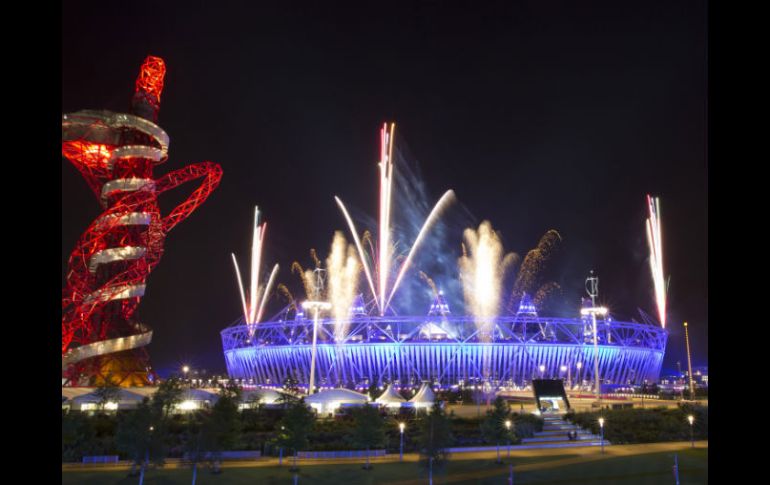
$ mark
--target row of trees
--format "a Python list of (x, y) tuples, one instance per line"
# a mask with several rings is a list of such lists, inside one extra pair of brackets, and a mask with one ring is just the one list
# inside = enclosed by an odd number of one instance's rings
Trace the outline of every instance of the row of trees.
[[(427, 465), (431, 474), (434, 465), (441, 466), (449, 457), (449, 449), (455, 442), (452, 430), (452, 419), (446, 413), (440, 402), (436, 401), (429, 413), (419, 414), (417, 421), (416, 440), (421, 457), (421, 462)], [(315, 414), (301, 401), (294, 402), (280, 423), (279, 442), (294, 453), (293, 471), (297, 469), (296, 463), (298, 451), (309, 446), (308, 438), (315, 422)], [(371, 469), (370, 454), (371, 449), (384, 446), (386, 439), (385, 429), (386, 423), (378, 409), (372, 406), (367, 405), (356, 409), (351, 413), (354, 424), (352, 438), (355, 445), (366, 451), (366, 462), (364, 469)], [(497, 445), (497, 462), (501, 463), (499, 450), (500, 444), (517, 442), (514, 416), (505, 400), (500, 397), (495, 400), (493, 409), (489, 410), (481, 424), (481, 431), (486, 440)]]
[[(345, 437), (348, 444), (367, 451), (365, 469), (371, 469), (370, 450), (385, 447), (400, 421), (407, 421), (410, 438), (422, 456), (421, 462), (432, 472), (433, 466), (441, 466), (449, 456), (448, 448), (459, 443), (452, 434), (453, 421), (477, 428), (488, 443), (493, 443), (498, 445), (517, 441), (516, 427), (527, 429), (523, 416), (513, 415), (505, 401), (500, 397), (482, 421), (452, 419), (438, 401), (429, 413), (423, 413), (414, 418), (404, 416), (397, 418), (383, 416), (376, 407), (368, 406), (353, 409), (349, 418), (332, 423), (316, 421), (315, 414), (301, 399), (286, 397), (283, 410), (260, 409), (240, 412), (241, 389), (233, 385), (222, 387), (219, 398), (212, 408), (189, 414), (183, 417), (170, 415), (172, 410), (181, 400), (184, 389), (181, 381), (172, 378), (162, 383), (151, 399), (147, 399), (134, 410), (121, 412), (116, 416), (99, 415), (89, 418), (81, 413), (71, 413), (63, 419), (63, 459), (80, 459), (73, 453), (66, 453), (65, 448), (80, 450), (82, 454), (99, 454), (86, 452), (93, 443), (106, 442), (114, 435), (114, 448), (133, 463), (131, 474), (140, 476), (141, 484), (148, 464), (162, 465), (175, 441), (174, 453), (182, 452), (192, 466), (194, 485), (200, 463), (207, 462), (214, 473), (220, 473), (222, 451), (240, 449), (243, 425), (257, 426), (276, 445), (293, 453), (293, 470), (297, 467), (298, 451), (310, 449), (311, 438), (318, 439), (319, 429), (331, 429)], [(108, 384), (96, 392), (104, 394), (101, 404), (117, 400), (117, 390)], [(88, 418), (96, 425), (86, 426)], [(505, 422), (518, 423), (507, 427)]]
[[(142, 484), (146, 467), (151, 463), (162, 467), (168, 454), (169, 433), (172, 425), (171, 410), (180, 402), (184, 390), (179, 379), (170, 379), (163, 382), (151, 399), (145, 399), (134, 411), (120, 415), (115, 436), (116, 447), (132, 461), (131, 476), (140, 475), (139, 483)], [(219, 473), (221, 469), (221, 452), (232, 448), (238, 435), (239, 425), (238, 405), (241, 391), (237, 386), (229, 385), (221, 388), (219, 398), (211, 409), (190, 415), (184, 442), (185, 455), (192, 464), (193, 472), (193, 485), (196, 483), (198, 464), (204, 461), (211, 462), (213, 473)]]
[[(596, 434), (600, 433), (598, 421), (600, 416), (604, 418), (604, 438), (615, 444), (648, 443), (670, 441), (689, 441), (691, 430), (694, 438), (699, 440), (708, 439), (708, 406), (686, 404), (674, 409), (663, 408), (633, 409), (611, 409), (594, 412), (568, 413), (565, 417), (570, 421)], [(693, 416), (692, 429), (688, 420), (688, 416)]]

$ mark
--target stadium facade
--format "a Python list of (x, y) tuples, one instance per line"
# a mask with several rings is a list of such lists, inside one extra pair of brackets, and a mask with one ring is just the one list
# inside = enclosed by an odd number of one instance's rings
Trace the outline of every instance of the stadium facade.
[[(594, 343), (593, 321), (589, 315), (572, 319), (540, 317), (530, 301), (523, 301), (516, 315), (494, 317), (482, 322), (473, 317), (451, 315), (445, 301), (438, 295), (426, 316), (367, 316), (359, 297), (346, 323), (327, 318), (319, 319), (315, 385), (350, 388), (391, 383), (414, 387), (426, 381), (443, 388), (459, 385), (485, 384), (494, 389), (524, 387), (535, 378), (564, 378), (570, 385), (590, 387), (594, 381), (595, 356), (598, 357), (600, 383), (605, 384), (637, 385), (658, 380), (669, 332), (650, 322), (644, 323), (616, 321), (608, 314), (597, 319), (597, 339)], [(314, 320), (301, 312), (287, 309), (272, 320), (254, 325), (245, 325), (242, 320), (221, 331), (226, 364), (231, 378), (242, 379), (264, 386), (278, 386), (292, 378), (305, 389), (309, 384)], [(335, 341), (335, 326), (342, 323), (348, 330), (343, 341)]]

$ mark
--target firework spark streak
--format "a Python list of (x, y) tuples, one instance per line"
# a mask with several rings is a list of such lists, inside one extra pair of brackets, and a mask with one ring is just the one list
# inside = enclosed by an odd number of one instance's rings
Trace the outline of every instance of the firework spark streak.
[(659, 318), (663, 328), (665, 328), (666, 320), (666, 287), (663, 269), (662, 234), (661, 227), (659, 198), (647, 195), (647, 200), (649, 213), (649, 217), (646, 221), (646, 226), (647, 238), (650, 251), (650, 264)]
[(449, 190), (438, 201), (425, 221), (407, 256), (399, 268), (395, 282), (388, 293), (388, 283), (395, 250), (394, 246), (391, 242), (391, 210), (393, 178), (393, 171), (394, 167), (392, 158), (395, 124), (391, 123), (389, 131), (386, 123), (380, 130), (380, 184), (379, 245), (375, 254), (371, 256), (377, 263), (376, 271), (378, 283), (376, 290), (372, 272), (354, 224), (341, 200), (335, 196), (335, 200), (344, 214), (355, 242), (373, 297), (381, 315), (384, 315), (403, 277), (410, 266), (412, 258), (425, 235), (443, 210), (454, 197), (454, 192)]
[(266, 231), (266, 222), (259, 226), (259, 210), (255, 206), (255, 210), (251, 254), (250, 281), (250, 291), (247, 299), (245, 293), (240, 271), (235, 254), (231, 254), (235, 270), (244, 312), (244, 316), (245, 322), (249, 325), (256, 325), (261, 319), (267, 299), (279, 267), (278, 264), (275, 265), (265, 286), (260, 288), (259, 281), (259, 277), (263, 245)]
[(426, 220), (409, 252), (407, 257), (402, 265), (385, 306), (388, 306), (396, 291), (402, 279), (409, 267), (413, 256), (420, 243), (429, 229), (444, 209), (454, 198), (454, 191), (448, 190), (439, 200)]
[(343, 203), (339, 198), (335, 196), (335, 200), (342, 211), (348, 223), (351, 232), (363, 266), (366, 277), (375, 300), (375, 302), (379, 307), (379, 303), (377, 299), (377, 293), (375, 290), (370, 268), (364, 253), (361, 242), (357, 234), (357, 230)]

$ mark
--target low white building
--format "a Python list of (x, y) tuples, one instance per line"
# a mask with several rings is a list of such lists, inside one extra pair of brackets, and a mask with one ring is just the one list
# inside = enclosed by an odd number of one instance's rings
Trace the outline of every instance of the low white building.
[(189, 388), (191, 389), (185, 389), (181, 397), (181, 402), (175, 406), (174, 411), (176, 412), (185, 413), (207, 408), (215, 403), (219, 396), (217, 390), (209, 389)]
[(368, 404), (370, 400), (368, 396), (348, 389), (339, 388), (335, 389), (325, 390), (312, 395), (305, 397), (305, 403), (320, 414), (326, 414), (333, 413), (338, 409), (343, 407), (358, 406)]
[(287, 393), (268, 388), (262, 388), (256, 389), (243, 390), (241, 397), (241, 402), (239, 405), (239, 409), (247, 409), (254, 408), (259, 405), (274, 406), (279, 405), (283, 403), (283, 398)]
[(396, 390), (393, 384), (391, 383), (382, 394), (375, 401), (375, 403), (384, 407), (393, 408), (400, 408), (407, 400), (399, 394)]
[[(70, 400), (70, 409), (82, 411), (116, 411), (120, 409), (133, 409), (145, 398), (142, 395), (126, 388), (120, 388), (117, 393), (117, 398), (104, 403), (104, 407), (102, 409), (101, 397), (99, 396), (96, 388), (91, 388), (90, 392), (81, 393)], [(63, 389), (63, 398), (64, 396), (64, 387)], [(81, 389), (89, 389), (87, 388), (78, 388)]]
[(431, 388), (429, 383), (425, 382), (417, 393), (408, 402), (411, 406), (417, 409), (428, 409), (433, 406), (436, 398), (434, 393)]

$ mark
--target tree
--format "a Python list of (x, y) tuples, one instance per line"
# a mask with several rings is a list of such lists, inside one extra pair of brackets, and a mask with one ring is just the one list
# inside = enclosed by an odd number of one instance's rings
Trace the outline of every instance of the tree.
[(372, 447), (380, 446), (385, 440), (384, 425), (383, 420), (376, 407), (367, 404), (353, 411), (354, 428), (352, 439), (356, 446), (364, 447), (366, 450), (366, 464), (363, 469), (369, 470), (372, 468), (370, 463), (369, 452)]
[(126, 454), (132, 462), (130, 476), (136, 476), (136, 466), (141, 465), (140, 485), (142, 484), (146, 465), (150, 460), (162, 466), (165, 454), (163, 427), (160, 425), (156, 409), (151, 406), (146, 398), (136, 409), (121, 416), (115, 438), (117, 448)]
[(497, 447), (497, 464), (502, 463), (500, 457), (500, 442), (513, 439), (512, 431), (505, 426), (506, 421), (512, 421), (510, 409), (508, 403), (501, 397), (497, 397), (494, 402), (493, 409), (487, 411), (485, 419), (481, 422), (481, 430), (482, 434), (486, 440), (495, 443)]
[(156, 413), (164, 419), (167, 418), (172, 409), (181, 401), (184, 390), (182, 381), (178, 378), (174, 377), (164, 381), (161, 383), (152, 398), (151, 404)]
[(96, 433), (91, 420), (84, 413), (76, 412), (64, 414), (62, 414), (62, 461), (80, 461), (84, 455), (89, 453), (90, 449), (96, 437)]
[(298, 381), (294, 377), (290, 376), (284, 380), (283, 386), (283, 390), (277, 399), (277, 402), (281, 403), (284, 407), (288, 407), (293, 405), (300, 400), (298, 397), (300, 393), (298, 386)]
[(383, 394), (384, 390), (381, 390), (377, 385), (377, 380), (375, 379), (370, 385), (368, 389), (370, 399), (375, 400), (381, 395)]
[(206, 418), (202, 427), (202, 441), (210, 454), (209, 458), (213, 465), (212, 469), (213, 473), (221, 473), (221, 451), (233, 449), (238, 439), (240, 430), (240, 422), (238, 410), (238, 404), (240, 400), (241, 390), (237, 385), (228, 382), (228, 386), (220, 386), (219, 398)]
[(108, 374), (104, 380), (96, 389), (94, 393), (99, 399), (98, 403), (101, 410), (103, 410), (108, 402), (117, 402), (120, 396), (120, 386), (115, 381), (112, 374)]
[(417, 440), (422, 460), (422, 464), (427, 466), (429, 470), (430, 483), (432, 483), (432, 475), (433, 465), (442, 466), (449, 456), (448, 448), (455, 442), (451, 432), (451, 420), (446, 414), (441, 406), (440, 402), (436, 401), (431, 409), (430, 413), (421, 416), (418, 420), (418, 431)]
[(312, 411), (308, 408), (303, 398), (291, 404), (283, 418), (279, 423), (278, 429), (280, 429), (279, 438), (279, 444), (294, 451), (294, 461), (291, 471), (297, 471), (297, 454), (300, 449), (308, 446), (308, 436), (312, 429), (315, 421), (315, 417)]
[(193, 470), (192, 485), (195, 485), (197, 480), (197, 470), (198, 464), (206, 459), (206, 452), (204, 444), (204, 439), (203, 428), (201, 419), (194, 419), (202, 417), (202, 413), (196, 413), (189, 418), (187, 427), (185, 445), (184, 449), (188, 458), (192, 464)]

